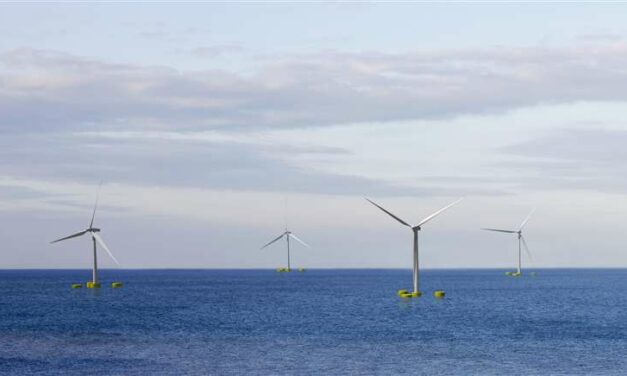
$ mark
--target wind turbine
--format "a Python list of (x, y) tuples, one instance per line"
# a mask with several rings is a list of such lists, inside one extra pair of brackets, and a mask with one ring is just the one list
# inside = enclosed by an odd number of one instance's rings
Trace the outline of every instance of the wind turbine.
[[(98, 233), (102, 230), (93, 226), (98, 202), (99, 193), (97, 196), (90, 223), (88, 228), (82, 231), (50, 242), (51, 244), (88, 234), (91, 236), (93, 244), (93, 264), (92, 281), (87, 283), (87, 288), (101, 288), (98, 277), (97, 256), (97, 248), (96, 243), (100, 244), (100, 245), (117, 265), (121, 265), (119, 263)], [(120, 287), (123, 285), (119, 282), (112, 283), (112, 287)], [(83, 286), (81, 285), (77, 284), (72, 286), (76, 288)]]
[(482, 228), (482, 230), (492, 231), (506, 233), (510, 233), (517, 234), (518, 240), (518, 261), (517, 272), (514, 273), (510, 272), (506, 273), (509, 275), (516, 276), (522, 275), (521, 266), (521, 245), (523, 246), (527, 254), (530, 259), (532, 258), (525, 239), (522, 234), (522, 230), (529, 220), (535, 211), (535, 207), (523, 221), (517, 230), (509, 230), (489, 228)]
[[(310, 248), (311, 247), (297, 237), (290, 231), (286, 229), (284, 233), (279, 236), (260, 248), (263, 249), (285, 237), (287, 245), (287, 268), (280, 268), (276, 271), (283, 272), (291, 272), (290, 257), (290, 238), (292, 238), (306, 247)], [(300, 272), (304, 269), (299, 269)]]
[(413, 226), (409, 224), (366, 197), (366, 200), (405, 226), (410, 227), (413, 232), (413, 294), (404, 294), (412, 296), (404, 296), (403, 294), (407, 290), (400, 290), (399, 295), (406, 297), (416, 297), (421, 295), (419, 288), (419, 270), (418, 237), (418, 233), (421, 229), (421, 226), (425, 224), (446, 210), (463, 200), (463, 197), (428, 216), (418, 223), (417, 225)]

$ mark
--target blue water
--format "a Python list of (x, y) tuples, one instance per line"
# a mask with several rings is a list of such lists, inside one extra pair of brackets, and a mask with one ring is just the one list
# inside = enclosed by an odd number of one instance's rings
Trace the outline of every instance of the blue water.
[[(90, 271), (0, 271), (0, 375), (334, 375), (338, 374), (485, 375), (521, 374), (528, 375), (627, 375), (627, 270), (540, 270), (537, 277), (511, 278), (496, 270), (468, 271), (425, 271), (422, 275), (424, 297), (404, 302), (394, 292), (411, 284), (410, 270), (311, 270), (304, 273), (277, 273), (273, 271), (212, 270), (102, 271), (103, 281), (124, 280), (125, 288), (114, 290), (104, 286), (100, 291), (69, 289), (71, 283), (88, 279)], [(444, 301), (433, 298), (432, 291), (441, 288), (448, 292)]]

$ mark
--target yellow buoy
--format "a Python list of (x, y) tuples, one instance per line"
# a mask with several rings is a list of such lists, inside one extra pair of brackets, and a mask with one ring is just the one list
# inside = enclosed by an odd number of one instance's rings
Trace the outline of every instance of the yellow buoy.
[(436, 290), (434, 293), (434, 297), (439, 298), (444, 298), (445, 296), (445, 292), (442, 290)]
[(96, 288), (101, 288), (101, 284), (99, 283), (91, 282), (87, 282), (87, 288), (93, 289)]
[(113, 282), (111, 285), (112, 288), (119, 288), (123, 287), (123, 283), (121, 282)]
[(83, 285), (79, 283), (80, 284), (72, 284), (71, 287), (73, 289), (78, 289), (83, 287)]

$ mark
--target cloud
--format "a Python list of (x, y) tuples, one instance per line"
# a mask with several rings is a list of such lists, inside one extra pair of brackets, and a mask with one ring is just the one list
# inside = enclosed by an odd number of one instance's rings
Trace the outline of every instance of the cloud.
[(627, 151), (624, 146), (627, 142), (627, 131), (614, 129), (560, 129), (538, 138), (509, 146), (501, 149), (503, 153), (520, 158), (516, 161), (510, 161), (502, 165), (507, 169), (518, 168), (523, 174), (518, 183), (523, 187), (532, 187), (544, 189), (571, 189), (591, 190), (605, 192), (623, 192), (627, 187), (627, 166), (623, 163), (627, 158)]
[(201, 134), (194, 138), (192, 134), (166, 133), (78, 133), (32, 134), (22, 135), (9, 134), (0, 139), (0, 173), (9, 177), (92, 183), (102, 180), (126, 184), (149, 186), (190, 187), (265, 192), (293, 192), (325, 194), (352, 195), (356, 194), (407, 195), (419, 194), (432, 195), (438, 191), (434, 188), (418, 188), (356, 176), (329, 173), (313, 169), (301, 168), (291, 162), (292, 158), (302, 155), (333, 155), (349, 153), (344, 149), (327, 147), (288, 145), (261, 141), (256, 143), (251, 139), (237, 142), (227, 135), (213, 134)]
[(627, 98), (627, 44), (618, 42), (597, 47), (492, 49), (422, 52), (395, 54), (370, 52), (346, 53), (327, 51), (303, 55), (274, 56), (270, 59), (260, 59), (253, 73), (241, 73), (236, 70), (180, 71), (165, 67), (151, 67), (109, 63), (51, 51), (21, 49), (0, 54), (0, 132), (32, 130), (44, 131), (58, 128), (80, 130), (156, 129), (161, 130), (205, 130), (209, 129), (252, 130), (325, 126), (343, 124), (446, 118), (472, 114), (496, 113), (529, 106), (584, 101), (621, 101)]

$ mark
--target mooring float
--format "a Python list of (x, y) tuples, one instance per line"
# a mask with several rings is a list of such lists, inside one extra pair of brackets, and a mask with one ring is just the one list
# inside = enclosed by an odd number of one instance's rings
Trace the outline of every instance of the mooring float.
[(87, 282), (87, 288), (91, 289), (100, 288), (101, 288), (101, 284), (98, 282)]

